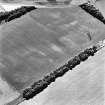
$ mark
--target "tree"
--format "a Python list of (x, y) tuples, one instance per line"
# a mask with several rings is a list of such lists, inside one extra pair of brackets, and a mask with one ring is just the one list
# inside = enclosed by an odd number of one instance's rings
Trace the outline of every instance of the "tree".
[(33, 92), (31, 88), (25, 88), (27, 89), (23, 90), (23, 98), (25, 98), (27, 100), (33, 97), (33, 95), (34, 97)]
[(83, 52), (82, 52), (78, 55), (81, 61), (86, 61), (84, 60), (88, 59), (88, 54), (87, 54)]

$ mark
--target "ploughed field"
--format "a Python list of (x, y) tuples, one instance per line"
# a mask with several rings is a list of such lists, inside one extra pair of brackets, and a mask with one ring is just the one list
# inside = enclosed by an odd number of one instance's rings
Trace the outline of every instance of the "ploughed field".
[(99, 21), (88, 14), (78, 7), (69, 7), (71, 8), (67, 8), (45, 9), (47, 8), (42, 9), (38, 9), (27, 14), (18, 19), (16, 19), (6, 24), (0, 26), (1, 44), (0, 49), (1, 47), (1, 62), (2, 64), (0, 70), (0, 74), (3, 79), (15, 90), (19, 92), (23, 89), (28, 86), (34, 81), (36, 81), (40, 79), (45, 75), (50, 72), (54, 70), (58, 67), (65, 63), (69, 59), (73, 56), (78, 53), (83, 49), (92, 44), (94, 44), (101, 40), (105, 38), (105, 28), (104, 24)]

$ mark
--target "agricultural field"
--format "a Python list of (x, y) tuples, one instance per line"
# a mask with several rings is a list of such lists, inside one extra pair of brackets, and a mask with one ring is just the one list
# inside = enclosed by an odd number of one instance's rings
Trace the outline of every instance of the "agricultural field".
[[(0, 72), (1, 78), (9, 85), (12, 90), (14, 95), (18, 94), (26, 87), (28, 87), (32, 82), (41, 79), (45, 75), (63, 64), (76, 54), (85, 48), (91, 45), (96, 43), (101, 40), (105, 39), (105, 25), (98, 20), (94, 18), (78, 7), (71, 7), (67, 8), (45, 9), (47, 8), (42, 9), (38, 9), (31, 12), (25, 15), (6, 24), (2, 24), (0, 27), (0, 32), (1, 38), (0, 42), (1, 54), (0, 53), (1, 59), (1, 65)], [(86, 104), (86, 100), (90, 100), (87, 102), (91, 105), (91, 102), (95, 102), (92, 105), (98, 105), (97, 102), (103, 102), (103, 84), (104, 80), (103, 76), (104, 62), (104, 53), (103, 49), (98, 56), (91, 58), (87, 62), (82, 64), (76, 68), (73, 72), (69, 73), (68, 72), (69, 76), (65, 77), (54, 84), (51, 85), (52, 91), (49, 86), (47, 93), (39, 98), (39, 100), (42, 99), (41, 103), (39, 105), (45, 104), (54, 105), (54, 103), (58, 105), (63, 105), (66, 100), (67, 104), (72, 103), (75, 105), (80, 104)], [(94, 97), (94, 93), (96, 93), (96, 97), (92, 100), (92, 94)], [(53, 94), (50, 97), (46, 94)], [(79, 91), (84, 88), (83, 92)], [(99, 100), (95, 99), (100, 96)], [(96, 89), (97, 90), (100, 90), (97, 94)], [(73, 99), (71, 102), (68, 100)], [(98, 77), (102, 77), (99, 80)], [(62, 83), (66, 83), (63, 86)], [(93, 92), (92, 88), (95, 88)], [(54, 92), (58, 90), (58, 93)], [(84, 93), (88, 95), (84, 96)], [(72, 93), (74, 96), (70, 95)], [(102, 94), (102, 98), (100, 97)], [(55, 98), (55, 96), (59, 96)], [(76, 99), (76, 104), (75, 102)]]

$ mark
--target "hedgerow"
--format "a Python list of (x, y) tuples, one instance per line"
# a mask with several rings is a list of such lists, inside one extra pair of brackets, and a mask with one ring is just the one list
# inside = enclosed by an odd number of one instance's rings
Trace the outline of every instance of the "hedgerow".
[(87, 3), (83, 3), (85, 4), (81, 4), (80, 7), (88, 13), (99, 20), (105, 24), (105, 19), (101, 12), (100, 13), (99, 9), (97, 9), (93, 4)]
[(2, 21), (8, 22), (12, 20), (20, 17), (31, 11), (35, 9), (38, 9), (34, 6), (23, 6), (21, 7), (16, 9), (9, 12), (1, 12), (0, 15), (0, 23), (2, 23)]

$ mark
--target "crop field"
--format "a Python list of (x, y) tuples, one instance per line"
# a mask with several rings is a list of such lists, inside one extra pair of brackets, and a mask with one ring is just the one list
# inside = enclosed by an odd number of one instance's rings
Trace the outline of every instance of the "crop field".
[[(0, 26), (0, 37), (1, 35), (0, 44), (0, 48), (1, 48), (0, 52), (1, 60), (0, 75), (2, 83), (9, 88), (7, 89), (1, 90), (7, 95), (4, 90), (8, 91), (9, 93), (9, 89), (14, 97), (21, 93), (24, 88), (28, 87), (31, 83), (36, 81), (40, 79), (47, 74), (51, 72), (63, 64), (67, 61), (72, 57), (81, 51), (85, 48), (96, 43), (101, 40), (105, 39), (105, 25), (101, 22), (87, 13), (79, 7), (69, 7), (71, 8), (66, 8), (46, 9), (48, 8), (34, 10), (31, 12), (17, 19), (11, 21), (7, 23)], [(85, 62), (76, 67), (73, 71), (68, 72), (65, 76), (59, 79), (45, 90), (45, 91), (41, 93), (32, 100), (23, 102), (21, 105), (64, 105), (62, 104), (69, 105), (100, 105), (98, 104), (104, 105), (104, 93), (103, 95), (104, 89), (104, 68), (105, 68), (104, 64), (105, 48), (104, 48), (93, 57), (91, 57)], [(0, 99), (1, 102), (6, 99)]]

